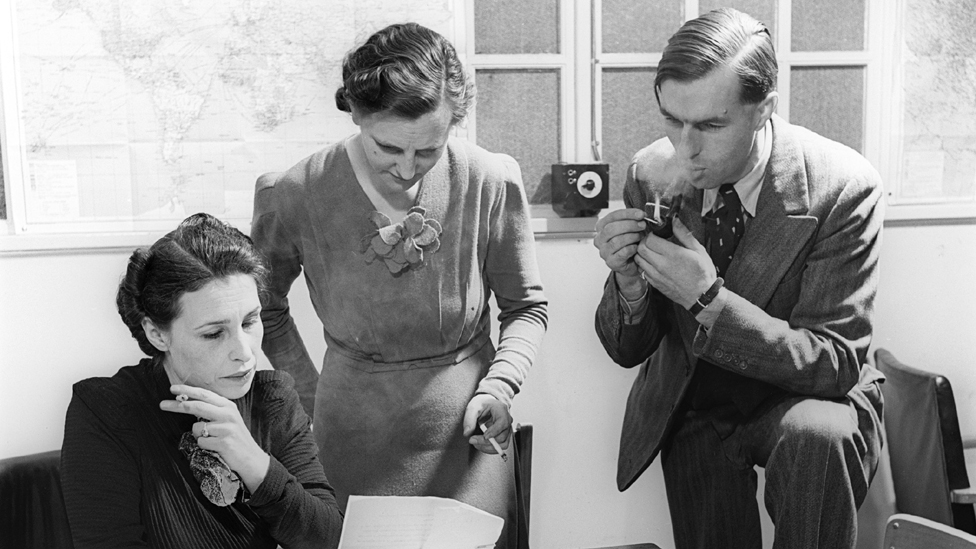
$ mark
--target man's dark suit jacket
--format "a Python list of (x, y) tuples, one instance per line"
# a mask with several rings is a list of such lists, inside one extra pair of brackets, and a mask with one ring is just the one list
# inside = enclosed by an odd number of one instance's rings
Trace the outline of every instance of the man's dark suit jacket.
[[(642, 365), (626, 404), (619, 453), (617, 480), (619, 490), (628, 488), (657, 456), (676, 417), (674, 413), (687, 390), (699, 357), (741, 375), (761, 380), (794, 394), (839, 399), (882, 377), (866, 360), (872, 333), (871, 319), (878, 280), (881, 231), (883, 219), (882, 183), (877, 172), (859, 153), (773, 115), (772, 122), (772, 150), (755, 211), (724, 278), (730, 294), (724, 309), (707, 335), (688, 311), (654, 291), (640, 324), (625, 325), (617, 285), (611, 272), (595, 317), (598, 336), (613, 360), (626, 368)], [(688, 189), (679, 217), (701, 243), (704, 237), (701, 220), (702, 190)], [(658, 173), (668, 144), (665, 139), (638, 152), (633, 161), (643, 173)], [(647, 193), (629, 175), (623, 196), (628, 207), (642, 207)], [(879, 392), (870, 391), (869, 400)]]

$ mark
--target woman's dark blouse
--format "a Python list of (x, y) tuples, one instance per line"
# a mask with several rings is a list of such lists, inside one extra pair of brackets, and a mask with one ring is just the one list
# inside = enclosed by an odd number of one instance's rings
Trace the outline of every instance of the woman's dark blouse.
[(308, 417), (301, 406), (290, 375), (277, 371), (257, 371), (249, 394), (235, 401), (245, 423), (260, 447), (272, 457), (266, 478), (245, 504), (239, 500), (226, 508), (209, 503), (190, 471), (189, 462), (178, 449), (181, 434), (191, 429), (196, 417), (159, 410), (159, 402), (173, 398), (164, 368), (146, 359), (136, 366), (124, 367), (112, 378), (93, 378), (76, 383), (67, 413), (62, 454), (62, 478), (64, 497), (76, 549), (115, 547), (187, 548), (191, 547), (260, 548), (337, 547), (343, 519), (318, 457)]

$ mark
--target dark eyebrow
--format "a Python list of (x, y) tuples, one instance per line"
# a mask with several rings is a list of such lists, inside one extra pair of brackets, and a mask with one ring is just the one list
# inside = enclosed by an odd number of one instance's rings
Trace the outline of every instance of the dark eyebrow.
[[(694, 125), (699, 125), (713, 123), (722, 123), (726, 121), (726, 117), (722, 116), (715, 117), (711, 117), (706, 119), (700, 120), (690, 121)], [(673, 119), (678, 120), (678, 118), (674, 116), (670, 113), (663, 107), (659, 107), (660, 112), (664, 117)]]
[[(205, 323), (197, 327), (196, 329), (199, 330), (213, 326), (221, 326), (230, 322), (229, 319), (221, 319)], [(245, 315), (245, 319), (254, 317), (260, 314), (261, 306), (259, 305)]]
[(377, 144), (378, 145), (385, 148), (388, 148), (400, 150), (400, 148), (394, 145), (386, 143), (383, 142), (374, 138), (374, 140)]
[[(386, 148), (402, 151), (400, 147), (394, 145), (388, 144), (374, 138), (374, 142), (381, 147)], [(431, 153), (436, 152), (439, 147), (433, 147), (422, 149), (417, 149), (416, 152)]]

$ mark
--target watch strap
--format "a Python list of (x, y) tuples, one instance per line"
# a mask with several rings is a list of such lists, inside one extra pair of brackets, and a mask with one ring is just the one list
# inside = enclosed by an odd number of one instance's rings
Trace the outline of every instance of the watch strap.
[(724, 279), (721, 277), (717, 277), (710, 287), (703, 293), (699, 297), (696, 302), (689, 307), (689, 310), (693, 316), (697, 316), (701, 312), (713, 301), (718, 294), (724, 283)]

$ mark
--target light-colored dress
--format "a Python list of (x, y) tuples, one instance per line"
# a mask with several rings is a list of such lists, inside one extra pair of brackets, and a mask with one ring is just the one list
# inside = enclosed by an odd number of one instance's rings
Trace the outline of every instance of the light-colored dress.
[[(272, 266), (272, 286), (262, 316), (265, 327), (264, 350), (275, 367), (291, 372), (307, 410), (314, 404), (314, 430), (325, 469), (343, 509), (349, 495), (432, 495), (456, 498), (504, 518), (508, 527), (497, 547), (514, 547), (516, 511), (512, 462), (476, 451), (461, 434), (465, 407), (475, 393), (491, 394), (508, 405), (525, 379), (547, 326), (547, 307), (535, 259), (528, 207), (517, 164), (507, 155), (492, 154), (465, 141), (451, 137), (443, 157), (421, 181), (414, 213), (401, 223), (380, 216), (358, 183), (342, 141), (308, 158), (286, 172), (263, 175), (257, 186), (252, 237)], [(328, 346), (320, 377), (315, 371), (288, 310), (287, 292), (302, 270)], [(497, 351), (490, 339), (490, 294), (498, 303), (500, 326)]]

